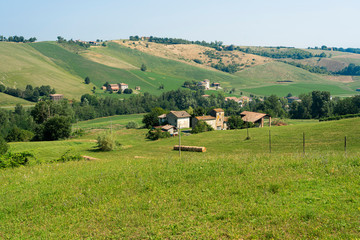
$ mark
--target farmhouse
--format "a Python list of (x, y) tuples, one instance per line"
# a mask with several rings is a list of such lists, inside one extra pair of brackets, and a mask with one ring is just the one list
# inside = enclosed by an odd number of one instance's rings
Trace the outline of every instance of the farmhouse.
[(166, 119), (169, 124), (174, 126), (179, 129), (180, 128), (189, 128), (190, 126), (190, 117), (192, 116), (185, 111), (169, 111), (171, 112), (166, 115)]
[(106, 90), (108, 88), (106, 86), (102, 86), (102, 90)]
[(219, 88), (220, 87), (220, 83), (213, 83), (212, 86), (216, 88)]
[(291, 97), (287, 97), (288, 103), (291, 104), (291, 103), (297, 101), (295, 102), (300, 102), (301, 101), (300, 98), (293, 96)]
[(260, 125), (258, 126), (260, 127), (264, 127), (264, 118), (268, 118), (269, 120), (269, 125), (271, 128), (271, 116), (269, 115), (268, 114), (255, 112), (243, 111), (241, 114), (242, 120), (245, 122), (249, 122)]
[(107, 86), (107, 90), (109, 91), (118, 92), (119, 90), (119, 85), (117, 84), (110, 84)]
[(242, 96), (238, 99), (242, 102), (240, 103), (249, 103), (252, 99), (246, 96)]
[(135, 86), (135, 90), (141, 91), (139, 90), (141, 90), (140, 86)]
[(201, 86), (205, 88), (205, 90), (208, 90), (210, 87), (210, 80), (206, 79), (198, 83), (198, 86)]
[(51, 94), (49, 95), (51, 100), (54, 101), (58, 101), (63, 99), (64, 95), (62, 94)]
[(119, 87), (121, 90), (122, 91), (123, 91), (128, 88), (128, 84), (122, 83), (121, 84), (120, 82)]
[(159, 124), (160, 125), (162, 125), (167, 122), (166, 114), (163, 114), (158, 116)]
[(216, 109), (214, 109), (210, 112), (210, 116), (199, 116), (192, 119), (192, 129), (193, 127), (194, 129), (198, 122), (202, 121), (207, 123), (209, 125), (215, 130), (226, 130), (227, 128), (227, 122), (224, 115), (224, 110), (219, 108)]
[(235, 97), (225, 97), (225, 101), (231, 101), (232, 100), (240, 104), (241, 102), (241, 100), (239, 98)]

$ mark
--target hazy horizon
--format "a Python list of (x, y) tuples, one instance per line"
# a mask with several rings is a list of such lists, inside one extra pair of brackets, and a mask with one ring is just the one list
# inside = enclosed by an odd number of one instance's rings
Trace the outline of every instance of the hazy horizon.
[(154, 2), (145, 1), (127, 2), (111, 0), (103, 3), (91, 0), (87, 1), (74, 1), (50, 2), (43, 0), (8, 2), (3, 1), (0, 12), (3, 17), (0, 23), (1, 35), (6, 36), (21, 35), (27, 38), (35, 36), (39, 41), (56, 40), (57, 35), (70, 39), (94, 40), (99, 39), (106, 40), (125, 39), (132, 35), (181, 38), (189, 40), (221, 41), (225, 44), (230, 44), (246, 46), (281, 46), (305, 48), (325, 45), (330, 47), (359, 48), (360, 32), (352, 27), (358, 20), (357, 13), (360, 8), (360, 2), (347, 0), (341, 2), (330, 0), (291, 2), (283, 0), (267, 1), (261, 0), (249, 2), (232, 0), (219, 2), (202, 0), (194, 2), (186, 0), (179, 3), (170, 3), (162, 0)]

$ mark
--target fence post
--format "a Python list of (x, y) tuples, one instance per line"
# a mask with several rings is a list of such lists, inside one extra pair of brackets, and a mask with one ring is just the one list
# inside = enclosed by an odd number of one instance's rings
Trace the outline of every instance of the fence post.
[(347, 138), (345, 135), (344, 143), (345, 157), (347, 154)]
[(305, 132), (303, 132), (303, 154), (305, 157)]
[(181, 127), (178, 128), (179, 142), (179, 155), (181, 161)]
[(269, 147), (270, 155), (272, 151), (271, 146), (271, 130), (269, 130)]

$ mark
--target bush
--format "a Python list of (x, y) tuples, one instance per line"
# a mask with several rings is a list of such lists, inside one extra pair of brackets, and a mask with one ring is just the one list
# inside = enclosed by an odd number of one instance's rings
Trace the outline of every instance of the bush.
[(34, 133), (33, 132), (18, 128), (19, 127), (13, 127), (9, 132), (6, 138), (6, 141), (11, 142), (20, 142), (29, 141), (34, 137)]
[(146, 134), (146, 138), (150, 140), (157, 140), (161, 138), (169, 138), (171, 136), (169, 132), (164, 132), (159, 128), (157, 128), (153, 130), (148, 130), (150, 131)]
[(193, 129), (192, 129), (191, 133), (197, 134), (198, 133), (209, 131), (213, 131), (214, 129), (208, 124), (206, 122), (200, 121), (200, 123), (199, 121)]
[(74, 161), (78, 161), (83, 160), (83, 157), (82, 156), (78, 154), (74, 154), (74, 155), (69, 154), (70, 152), (70, 150), (69, 150), (65, 152), (60, 158), (55, 160), (55, 162), (63, 162)]
[(5, 140), (1, 137), (0, 138), (0, 155), (4, 154), (8, 151), (9, 147), (9, 146)]
[(142, 64), (141, 67), (141, 71), (146, 71), (147, 69), (146, 65), (144, 64)]
[(131, 121), (127, 123), (126, 128), (129, 129), (135, 129), (139, 127), (139, 124), (133, 121)]
[(17, 153), (12, 153), (10, 152), (1, 156), (0, 157), (0, 168), (18, 167), (22, 165), (26, 165), (29, 161), (29, 157), (33, 157), (33, 155), (32, 154), (27, 152)]
[(242, 116), (233, 116), (229, 117), (228, 121), (228, 125), (229, 129), (240, 129), (244, 127), (244, 122), (241, 117)]
[(112, 135), (110, 134), (105, 134), (107, 135), (102, 135), (97, 137), (97, 144), (96, 148), (100, 151), (111, 151), (115, 148), (116, 142), (114, 140)]
[(124, 90), (123, 93), (126, 94), (132, 94), (133, 92), (133, 90), (128, 88)]

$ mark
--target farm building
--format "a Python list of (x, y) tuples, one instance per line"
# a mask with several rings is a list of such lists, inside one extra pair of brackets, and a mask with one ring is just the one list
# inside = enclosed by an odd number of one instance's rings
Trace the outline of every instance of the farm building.
[(118, 92), (119, 90), (119, 85), (117, 84), (110, 84), (107, 86), (107, 90), (109, 91)]
[(54, 101), (58, 101), (63, 99), (64, 95), (62, 94), (51, 94), (49, 95), (51, 100)]
[(167, 125), (162, 126), (158, 126), (154, 128), (159, 128), (162, 129), (160, 130), (164, 132), (168, 132), (171, 134), (169, 135), (174, 135), (178, 134), (176, 127), (172, 125), (167, 124)]
[(243, 103), (250, 103), (248, 102), (252, 101), (252, 99), (246, 96), (242, 96), (238, 99)]
[(206, 94), (202, 95), (202, 97), (207, 98), (211, 96), (209, 95)]
[(224, 110), (219, 108), (215, 109), (214, 109), (210, 112), (210, 116), (199, 116), (192, 119), (192, 127), (194, 128), (197, 124), (197, 123), (201, 121), (205, 122), (209, 125), (215, 130), (226, 130), (227, 128), (227, 123), (224, 114)]
[(255, 112), (243, 111), (241, 114), (242, 120), (245, 122), (250, 122), (255, 124), (259, 124), (259, 127), (263, 127), (264, 125), (264, 118), (268, 118), (269, 120), (269, 125), (271, 128), (271, 116), (269, 115), (268, 114)]
[(141, 91), (139, 90), (141, 90), (140, 86), (135, 86), (135, 90)]
[(159, 124), (160, 125), (162, 125), (167, 122), (166, 114), (163, 114), (158, 116)]
[(220, 87), (220, 83), (213, 83), (212, 86), (216, 88), (219, 88)]
[(169, 124), (174, 126), (179, 129), (180, 128), (189, 128), (190, 126), (190, 117), (192, 116), (185, 111), (169, 111), (171, 112), (166, 115), (166, 119)]
[(293, 96), (291, 97), (287, 97), (288, 103), (291, 104), (291, 103), (297, 101), (295, 102), (300, 102), (301, 101), (300, 98)]
[(206, 79), (205, 80), (198, 82), (198, 86), (201, 86), (205, 88), (205, 90), (208, 90), (210, 87), (210, 80)]
[(119, 87), (121, 90), (121, 91), (125, 91), (123, 90), (128, 89), (128, 84), (122, 83), (121, 84), (120, 82)]
[(102, 86), (102, 90), (107, 90), (107, 87), (106, 86)]
[(239, 98), (235, 97), (225, 97), (225, 101), (231, 101), (232, 100), (240, 104), (241, 102), (241, 100)]

